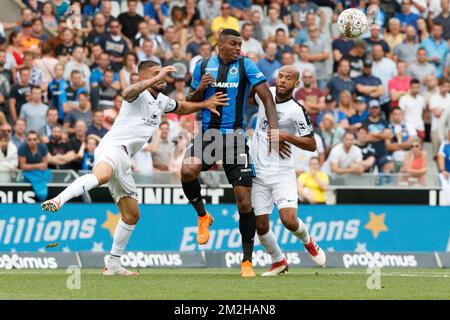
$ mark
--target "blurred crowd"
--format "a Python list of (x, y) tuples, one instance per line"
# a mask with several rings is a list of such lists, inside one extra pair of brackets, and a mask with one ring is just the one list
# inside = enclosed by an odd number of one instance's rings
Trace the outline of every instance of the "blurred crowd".
[[(373, 172), (382, 174), (401, 173), (405, 176), (405, 184), (422, 184), (431, 167), (435, 166), (440, 173), (442, 184), (449, 185), (450, 159), (450, 54), (450, 17), (449, 0), (239, 0), (188, 0), (184, 1), (144, 0), (91, 0), (77, 1), (55, 0), (23, 0), (24, 6), (16, 22), (0, 22), (0, 181), (10, 181), (18, 169), (32, 172), (53, 169), (91, 170), (94, 159), (93, 152), (101, 138), (112, 126), (122, 103), (120, 91), (138, 80), (137, 65), (144, 60), (152, 60), (178, 68), (168, 79), (166, 93), (177, 100), (183, 100), (189, 91), (192, 72), (197, 62), (215, 53), (215, 46), (221, 29), (230, 28), (240, 31), (243, 39), (242, 53), (257, 63), (270, 85), (274, 85), (278, 69), (284, 65), (294, 65), (301, 73), (301, 85), (295, 92), (295, 98), (305, 106), (315, 129), (318, 148), (316, 152), (297, 150), (294, 154), (299, 181), (299, 192), (307, 202), (324, 202), (320, 191), (326, 189), (318, 175)], [(165, 116), (156, 134), (133, 160), (133, 170), (139, 175), (150, 176), (158, 170), (179, 174), (183, 152), (198, 129), (199, 115), (179, 116), (170, 114)], [(364, 11), (370, 5), (378, 5), (374, 26), (358, 40), (347, 39), (340, 35), (335, 23), (340, 12), (348, 8), (359, 8)], [(256, 121), (256, 107), (249, 105), (246, 112), (247, 132), (251, 137)], [(428, 154), (422, 146), (430, 141), (432, 154)]]

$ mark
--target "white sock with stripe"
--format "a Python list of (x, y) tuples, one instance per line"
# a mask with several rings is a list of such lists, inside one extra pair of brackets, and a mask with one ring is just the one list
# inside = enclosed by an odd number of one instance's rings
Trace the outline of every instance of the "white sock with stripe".
[(129, 225), (125, 223), (120, 219), (115, 229), (113, 243), (111, 251), (111, 255), (120, 257), (124, 252), (127, 244), (135, 227), (135, 225)]
[(292, 231), (290, 232), (298, 238), (299, 238), (302, 243), (305, 244), (309, 244), (310, 240), (310, 236), (306, 227), (303, 222), (300, 218), (298, 218), (299, 226), (297, 230), (296, 231)]
[(64, 191), (59, 194), (56, 198), (59, 202), (60, 206), (62, 206), (68, 201), (72, 199), (80, 196), (84, 193), (98, 186), (99, 184), (97, 177), (91, 173), (79, 177), (68, 186)]
[(274, 234), (270, 228), (269, 230), (266, 234), (262, 235), (257, 234), (260, 241), (260, 242), (263, 246), (268, 254), (270, 254), (272, 258), (273, 262), (278, 262), (282, 260), (284, 258), (282, 253), (278, 245), (275, 237)]

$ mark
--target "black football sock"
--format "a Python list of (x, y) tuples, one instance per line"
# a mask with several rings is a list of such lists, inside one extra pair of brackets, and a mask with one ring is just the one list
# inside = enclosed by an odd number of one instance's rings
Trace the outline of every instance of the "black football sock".
[(240, 213), (239, 228), (241, 234), (243, 251), (243, 257), (242, 261), (252, 261), (252, 256), (254, 245), (254, 238), (256, 230), (256, 218), (253, 209), (248, 213)]
[(182, 187), (186, 197), (187, 197), (199, 216), (204, 216), (206, 213), (206, 209), (205, 209), (201, 194), (201, 186), (199, 181), (198, 178), (190, 182), (183, 182), (182, 180)]

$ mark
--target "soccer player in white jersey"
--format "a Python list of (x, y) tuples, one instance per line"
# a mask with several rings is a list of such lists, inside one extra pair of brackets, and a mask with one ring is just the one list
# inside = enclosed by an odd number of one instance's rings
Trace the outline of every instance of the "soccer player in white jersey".
[(133, 276), (139, 274), (127, 270), (121, 266), (120, 259), (139, 219), (139, 215), (136, 186), (131, 174), (131, 159), (151, 137), (160, 123), (162, 114), (171, 112), (182, 115), (196, 112), (206, 108), (215, 114), (219, 114), (215, 107), (227, 105), (226, 94), (218, 93), (205, 101), (195, 102), (175, 101), (161, 93), (165, 88), (166, 84), (164, 80), (168, 73), (177, 71), (172, 65), (162, 68), (159, 64), (152, 61), (145, 61), (139, 64), (138, 70), (140, 81), (126, 88), (122, 93), (124, 100), (118, 116), (111, 129), (102, 139), (94, 154), (95, 164), (92, 173), (84, 175), (78, 178), (61, 193), (53, 199), (46, 201), (41, 205), (43, 210), (53, 212), (58, 211), (68, 201), (100, 185), (107, 183), (111, 194), (121, 213), (121, 217), (115, 230), (111, 252), (106, 261), (103, 275), (118, 275)]
[(274, 98), (279, 119), (279, 131), (280, 155), (273, 152), (269, 153), (268, 138), (268, 122), (259, 97), (255, 94), (255, 100), (259, 107), (257, 122), (250, 149), (256, 173), (253, 183), (252, 194), (252, 201), (256, 217), (257, 233), (260, 241), (267, 253), (271, 255), (273, 263), (268, 271), (261, 276), (273, 276), (283, 273), (288, 270), (288, 265), (278, 245), (270, 226), (269, 217), (276, 203), (279, 212), (280, 218), (285, 227), (301, 241), (315, 263), (321, 266), (325, 265), (325, 254), (310, 235), (302, 220), (297, 217), (298, 198), (296, 177), (293, 159), (290, 158), (290, 145), (309, 151), (315, 151), (316, 144), (310, 120), (303, 106), (298, 103), (292, 96), (294, 90), (299, 84), (299, 73), (293, 66), (283, 66), (279, 71), (276, 81), (276, 87), (270, 89)]

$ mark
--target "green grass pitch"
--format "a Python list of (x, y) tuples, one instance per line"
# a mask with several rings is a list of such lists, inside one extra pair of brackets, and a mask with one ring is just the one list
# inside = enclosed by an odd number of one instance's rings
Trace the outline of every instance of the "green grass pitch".
[[(103, 277), (100, 269), (81, 269), (81, 289), (67, 290), (66, 282), (69, 275), (63, 270), (46, 271), (32, 270), (0, 270), (0, 299), (170, 299), (229, 299), (233, 300), (246, 299), (274, 299), (278, 300), (291, 299), (450, 299), (450, 269), (381, 269), (381, 289), (368, 290), (367, 285), (368, 274), (365, 269), (293, 269), (287, 274), (279, 277), (242, 279), (239, 275), (239, 269), (205, 269), (150, 269), (140, 270), (141, 276), (136, 278), (114, 277)], [(257, 274), (261, 274), (264, 270), (256, 268)]]

